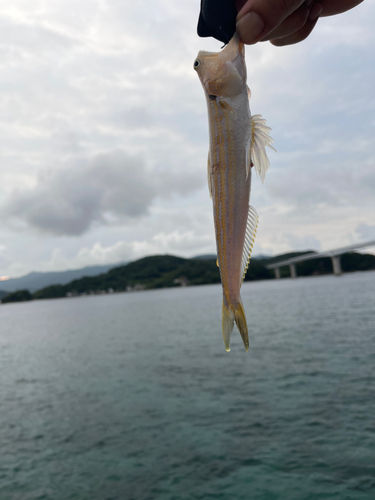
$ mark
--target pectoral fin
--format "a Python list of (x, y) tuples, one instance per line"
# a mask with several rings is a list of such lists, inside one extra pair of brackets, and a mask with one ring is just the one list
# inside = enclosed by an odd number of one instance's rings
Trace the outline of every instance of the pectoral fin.
[[(266, 125), (266, 120), (261, 117), (261, 115), (253, 115), (251, 118), (251, 136), (250, 159), (253, 162), (255, 169), (263, 183), (265, 179), (265, 175), (269, 167), (270, 163), (266, 151), (267, 146), (275, 151), (277, 150), (272, 146), (273, 140), (269, 134), (271, 128)], [(248, 170), (249, 166), (247, 166)]]
[(244, 85), (244, 81), (242, 77), (239, 73), (235, 65), (230, 61), (225, 61), (225, 71), (224, 76), (219, 78), (215, 80), (215, 86), (219, 91), (219, 95), (223, 97), (234, 97), (238, 95), (242, 92)]
[(233, 108), (224, 100), (222, 99), (218, 99), (218, 104), (224, 109), (232, 113), (234, 112)]

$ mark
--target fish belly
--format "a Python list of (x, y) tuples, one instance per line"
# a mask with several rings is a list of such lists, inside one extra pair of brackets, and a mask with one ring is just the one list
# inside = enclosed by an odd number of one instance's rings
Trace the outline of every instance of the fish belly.
[(220, 271), (224, 297), (224, 302), (235, 305), (240, 301), (241, 271), (241, 262), (244, 245), (250, 194), (250, 174), (246, 180), (245, 166), (230, 165), (223, 168), (218, 168), (212, 174), (215, 194), (213, 208), (218, 260)]

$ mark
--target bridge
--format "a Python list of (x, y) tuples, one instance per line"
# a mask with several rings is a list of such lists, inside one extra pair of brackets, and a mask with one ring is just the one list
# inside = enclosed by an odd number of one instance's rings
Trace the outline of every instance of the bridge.
[(337, 249), (319, 253), (313, 252), (307, 254), (271, 264), (265, 266), (269, 269), (274, 269), (276, 279), (280, 279), (280, 268), (284, 266), (289, 266), (291, 278), (296, 278), (297, 276), (296, 264), (303, 261), (326, 257), (330, 257), (332, 261), (333, 271), (334, 275), (342, 275), (341, 262), (341, 255), (345, 253), (350, 253), (357, 249), (366, 247), (375, 246), (375, 240), (367, 242), (355, 244)]

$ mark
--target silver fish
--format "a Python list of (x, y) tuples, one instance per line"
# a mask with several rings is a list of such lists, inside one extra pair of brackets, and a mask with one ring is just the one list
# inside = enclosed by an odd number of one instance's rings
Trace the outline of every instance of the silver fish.
[(223, 291), (222, 320), (222, 330), (226, 350), (230, 351), (230, 339), (235, 322), (240, 332), (246, 351), (249, 347), (248, 328), (240, 293), (240, 289), (248, 266), (258, 225), (258, 215), (255, 209), (249, 205), (252, 167), (257, 171), (262, 182), (269, 167), (269, 160), (266, 153), (266, 146), (272, 147), (273, 140), (269, 135), (270, 128), (266, 126), (266, 121), (259, 115), (251, 116), (249, 104), (250, 91), (246, 83), (247, 78), (243, 44), (236, 33), (227, 46), (219, 53), (200, 51), (194, 63), (194, 68), (197, 72), (205, 93), (208, 111), (210, 146), (208, 156), (208, 183), (213, 205), (217, 252)]

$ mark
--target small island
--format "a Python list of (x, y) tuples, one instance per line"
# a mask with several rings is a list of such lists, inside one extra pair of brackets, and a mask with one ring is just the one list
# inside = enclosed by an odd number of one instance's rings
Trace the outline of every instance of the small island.
[(32, 294), (27, 290), (18, 290), (18, 291), (11, 293), (4, 295), (1, 300), (2, 303), (17, 302), (31, 301), (33, 298)]

